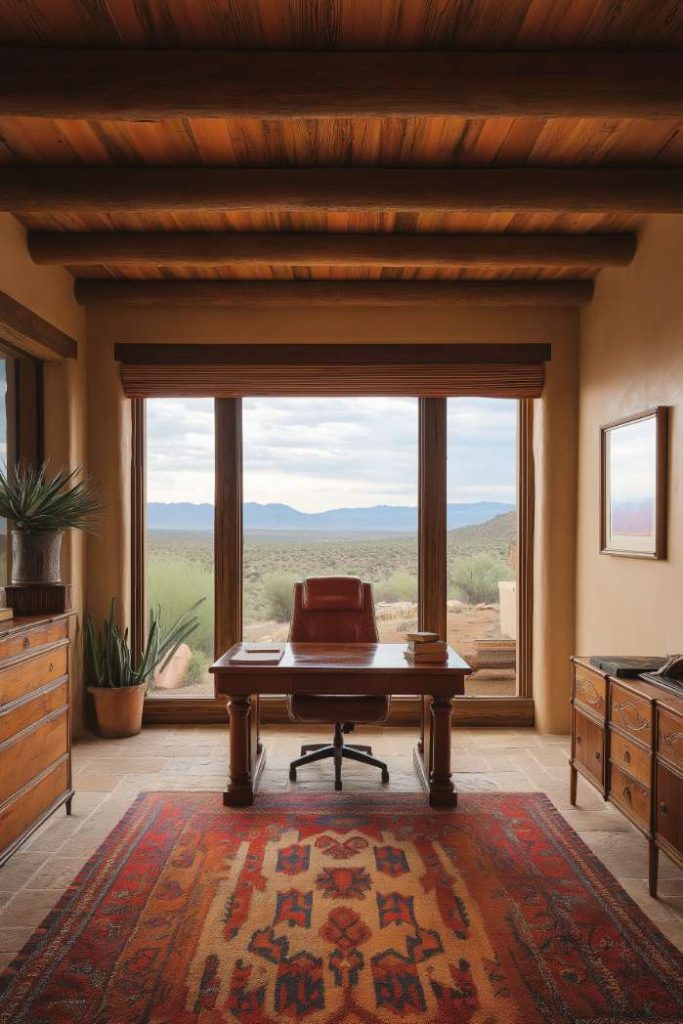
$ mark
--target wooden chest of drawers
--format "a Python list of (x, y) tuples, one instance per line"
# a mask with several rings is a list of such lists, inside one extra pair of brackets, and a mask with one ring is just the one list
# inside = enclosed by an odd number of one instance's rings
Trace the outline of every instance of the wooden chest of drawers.
[(70, 708), (68, 614), (49, 617), (16, 618), (0, 625), (0, 866), (4, 863), (25, 839), (63, 803), (69, 814), (72, 795), (70, 748)]
[(647, 838), (649, 845), (649, 878), (651, 895), (656, 896), (659, 849), (683, 866), (683, 697), (638, 679), (615, 679), (593, 667), (586, 659), (573, 658), (570, 802), (576, 804), (577, 774), (581, 774), (621, 811)]

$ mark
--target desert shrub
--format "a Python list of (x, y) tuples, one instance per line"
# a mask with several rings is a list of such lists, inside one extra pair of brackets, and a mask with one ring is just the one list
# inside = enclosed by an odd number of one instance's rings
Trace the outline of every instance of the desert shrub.
[(148, 563), (147, 586), (148, 607), (161, 609), (161, 626), (166, 628), (194, 603), (204, 596), (205, 600), (195, 612), (199, 620), (199, 627), (189, 640), (193, 651), (201, 651), (209, 658), (213, 657), (214, 639), (214, 596), (213, 573), (199, 562), (191, 561), (184, 557), (173, 557), (170, 552), (164, 556), (150, 555)]
[(416, 601), (417, 591), (417, 578), (408, 571), (393, 571), (387, 578), (378, 581), (373, 587), (375, 601), (387, 602), (408, 601)]
[(286, 622), (291, 618), (293, 591), (296, 576), (286, 573), (273, 573), (265, 577), (263, 581), (263, 590), (267, 617), (277, 622)]
[(514, 578), (514, 574), (508, 566), (493, 554), (483, 551), (471, 555), (456, 562), (450, 574), (450, 586), (456, 590), (458, 598), (470, 604), (497, 601), (499, 596), (498, 591), (498, 581)]
[(206, 678), (207, 669), (211, 663), (211, 660), (204, 651), (198, 649), (193, 651), (189, 665), (186, 674), (186, 684), (198, 684), (204, 682)]

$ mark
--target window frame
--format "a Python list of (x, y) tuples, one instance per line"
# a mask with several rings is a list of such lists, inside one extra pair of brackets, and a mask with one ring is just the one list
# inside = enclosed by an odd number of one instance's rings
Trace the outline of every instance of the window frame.
[[(242, 398), (215, 398), (215, 517), (214, 522), (215, 650), (216, 658), (241, 637), (243, 584), (242, 573), (242, 487), (243, 483)], [(518, 510), (518, 594), (517, 695), (505, 697), (455, 697), (452, 721), (465, 725), (532, 725), (534, 716), (532, 678), (534, 476), (533, 465), (533, 399), (518, 399), (517, 462)], [(418, 613), (420, 627), (445, 634), (447, 589), (446, 485), (447, 436), (447, 397), (419, 398), (418, 403)], [(145, 398), (131, 398), (132, 453), (131, 464), (131, 597), (133, 642), (139, 650), (144, 640), (146, 625), (145, 565), (146, 529), (146, 461)], [(144, 722), (172, 724), (225, 723), (227, 714), (223, 700), (209, 697), (168, 698), (158, 697), (145, 699)], [(421, 744), (428, 743), (431, 714), (426, 699), (397, 697), (393, 702), (390, 724), (421, 725)], [(262, 701), (261, 719), (267, 723), (289, 722), (284, 698), (269, 698)]]

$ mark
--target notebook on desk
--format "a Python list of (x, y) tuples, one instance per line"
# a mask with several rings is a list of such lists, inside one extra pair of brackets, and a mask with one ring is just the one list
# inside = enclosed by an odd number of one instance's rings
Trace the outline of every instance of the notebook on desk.
[(230, 664), (252, 664), (256, 665), (271, 664), (278, 664), (284, 655), (285, 645), (269, 643), (265, 642), (261, 643), (245, 643), (230, 658)]

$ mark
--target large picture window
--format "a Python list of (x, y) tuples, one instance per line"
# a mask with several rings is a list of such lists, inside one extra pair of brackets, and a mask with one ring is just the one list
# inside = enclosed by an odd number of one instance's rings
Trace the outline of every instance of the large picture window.
[(531, 403), (509, 398), (312, 397), (227, 399), (153, 397), (138, 401), (134, 418), (134, 494), (147, 495), (133, 505), (144, 510), (144, 531), (136, 522), (133, 561), (135, 622), (142, 623), (150, 608), (158, 608), (165, 626), (201, 597), (200, 628), (166, 671), (155, 675), (148, 698), (148, 720), (223, 720), (224, 708), (213, 696), (210, 661), (237, 639), (277, 641), (287, 639), (293, 582), (308, 575), (357, 575), (373, 583), (380, 640), (402, 643), (405, 632), (421, 623), (446, 632), (447, 639), (474, 668), (465, 696), (505, 701), (530, 696), (531, 550)]
[(307, 576), (356, 575), (372, 584), (380, 640), (400, 643), (406, 630), (417, 627), (417, 400), (413, 398), (357, 398), (255, 398), (243, 400), (243, 531), (243, 636), (250, 641), (287, 639), (294, 582)]
[(203, 600), (198, 609), (199, 629), (179, 650), (166, 668), (155, 672), (149, 691), (150, 698), (213, 697), (213, 684), (207, 670), (214, 657), (214, 404), (212, 399), (162, 398), (146, 400), (146, 494), (145, 587), (148, 609), (159, 610), (162, 628), (167, 628), (193, 603)]
[(447, 639), (475, 670), (467, 680), (466, 691), (469, 696), (514, 696), (517, 691), (517, 595), (518, 541), (517, 474), (518, 452), (518, 402), (512, 399), (450, 398), (448, 402), (447, 564), (448, 582)]

